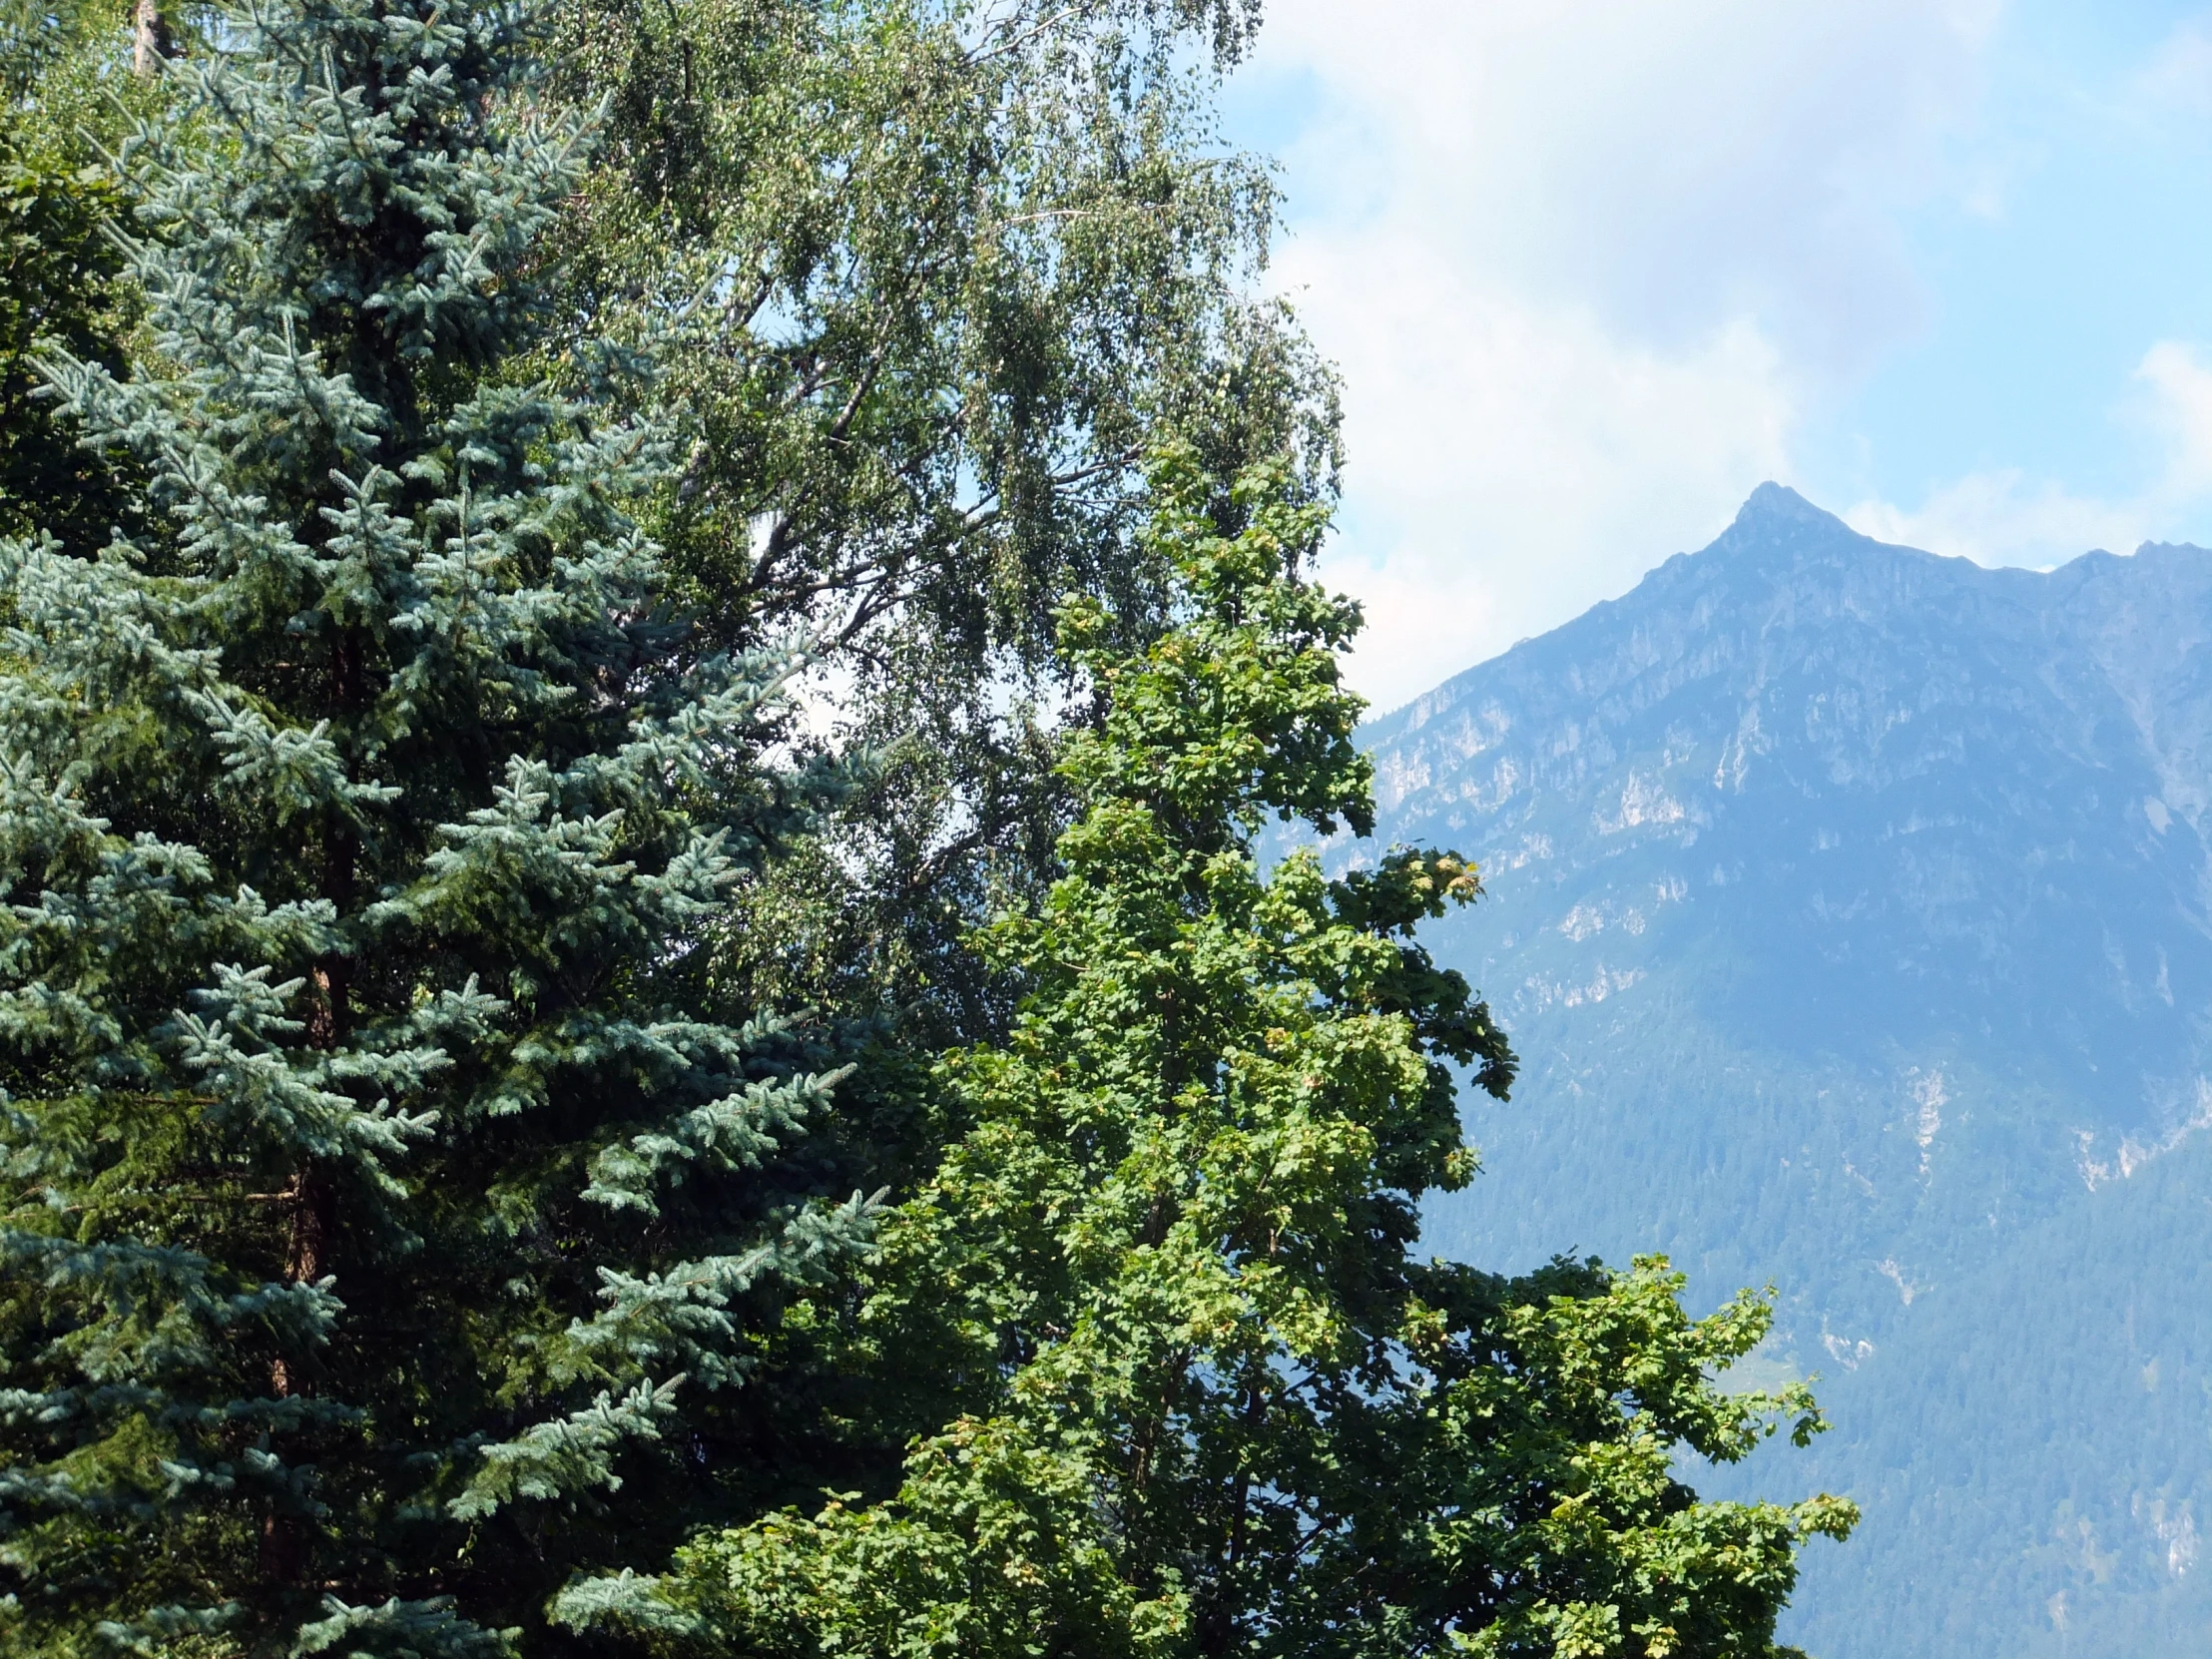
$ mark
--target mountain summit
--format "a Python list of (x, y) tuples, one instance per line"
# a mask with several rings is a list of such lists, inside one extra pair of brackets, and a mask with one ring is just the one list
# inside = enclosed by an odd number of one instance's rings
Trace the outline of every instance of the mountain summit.
[[(1780, 485), (1763, 484), (1710, 547), (1666, 561), (1628, 594), (1450, 681), (1370, 727), (1384, 837), (1454, 844), (1481, 862), (1491, 902), (1438, 929), (1438, 949), (1491, 997), (1526, 1064), (1514, 1102), (1471, 1115), (1490, 1173), (1430, 1215), (1437, 1246), (1485, 1266), (1522, 1266), (1558, 1251), (1672, 1254), (1704, 1296), (1774, 1280), (1783, 1314), (1763, 1361), (1777, 1372), (1820, 1373), (1836, 1427), (1811, 1456), (1817, 1478), (1866, 1506), (1861, 1535), (1810, 1559), (1792, 1637), (1834, 1659), (2196, 1652), (2212, 1637), (2212, 1561), (2198, 1562), (2198, 1510), (2212, 1519), (2212, 554), (2190, 546), (2087, 555), (2049, 573), (1992, 569), (1870, 540)], [(1802, 1453), (1770, 1477), (1793, 1490), (1807, 1474)], [(1757, 1462), (1716, 1482), (1770, 1479)]]
[(1795, 490), (1770, 480), (1759, 485), (1748, 497), (1730, 527), (1714, 545), (1715, 549), (1766, 545), (1787, 546), (1802, 532), (1839, 532), (1850, 537), (1856, 535), (1839, 519), (1808, 501)]

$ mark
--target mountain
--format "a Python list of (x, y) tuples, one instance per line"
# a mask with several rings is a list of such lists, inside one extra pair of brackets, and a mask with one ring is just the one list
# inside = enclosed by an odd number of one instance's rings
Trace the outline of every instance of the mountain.
[(1434, 947), (1489, 995), (1524, 1061), (1513, 1101), (1467, 1108), (1486, 1174), (1428, 1215), (1434, 1248), (1487, 1266), (1524, 1267), (1553, 1254), (1669, 1254), (1707, 1304), (1746, 1284), (1774, 1283), (1781, 1313), (1752, 1378), (1816, 1374), (1835, 1426), (1809, 1453), (1778, 1447), (1696, 1479), (1712, 1492), (1842, 1490), (1865, 1508), (1857, 1538), (1811, 1550), (1787, 1636), (1827, 1659), (2136, 1659), (2212, 1648), (2212, 552), (2177, 545), (2086, 556), (2050, 573), (1990, 569), (1875, 542), (1770, 483), (1709, 548), (1670, 559), (1626, 596), (1453, 679), (1364, 732), (1378, 763), (1381, 838), (1452, 845), (1480, 860), (1490, 897), (1435, 928)]

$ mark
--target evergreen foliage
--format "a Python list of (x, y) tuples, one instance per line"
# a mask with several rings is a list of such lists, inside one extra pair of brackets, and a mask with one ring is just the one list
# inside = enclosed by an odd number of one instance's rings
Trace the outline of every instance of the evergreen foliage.
[[(768, 1654), (1766, 1654), (1802, 1539), (1849, 1529), (1850, 1506), (1700, 1504), (1675, 1465), (1821, 1426), (1805, 1389), (1727, 1395), (1714, 1381), (1767, 1327), (1757, 1298), (1690, 1322), (1665, 1264), (1561, 1264), (1521, 1281), (1413, 1259), (1422, 1194), (1468, 1180), (1452, 1068), (1502, 1096), (1515, 1062), (1484, 1006), (1412, 933), (1480, 889), (1456, 855), (1399, 849), (1334, 881), (1307, 855), (1265, 871), (1253, 846), (1268, 820), (1373, 827), (1339, 661), (1358, 614), (1307, 579), (1336, 464), (1332, 387), (1284, 314), (1237, 297), (1268, 232), (1265, 174), (1208, 146), (1205, 75), (1241, 51), (1253, 14), (1240, 4), (578, 0), (548, 35), (514, 6), (459, 0), (284, 0), (211, 28), (130, 103), (147, 115), (109, 185), (48, 159), (1, 176), (0, 364), (34, 364), (54, 396), (5, 434), (22, 452), (0, 580), (0, 1653), (467, 1657), (632, 1647)], [(842, 736), (902, 740), (870, 776), (803, 736), (781, 690), (813, 662), (843, 670)], [(98, 83), (121, 38), (59, 14), (16, 113)], [(141, 347), (127, 366), (115, 276), (144, 297)]]
[(573, 360), (566, 391), (524, 372), (547, 330), (546, 228), (584, 176), (579, 123), (531, 116), (524, 19), (510, 7), (425, 0), (299, 0), (234, 19), (169, 74), (169, 108), (124, 150), (144, 235), (124, 244), (153, 346), (135, 379), (55, 338), (44, 363), (69, 418), (144, 470), (152, 533), (103, 545), (62, 514), (0, 554), (0, 1150), (9, 1178), (0, 1249), (0, 1648), (26, 1654), (274, 1652), (464, 1656), (504, 1651), (572, 1571), (657, 1560), (698, 1524), (751, 1514), (743, 1382), (776, 1301), (863, 1244), (871, 1219), (818, 1133), (834, 1074), (789, 1029), (717, 1007), (701, 962), (740, 882), (843, 787), (834, 771), (771, 765), (790, 651), (735, 654), (700, 641), (669, 608), (656, 549), (630, 515), (668, 476), (663, 441), (607, 400), (640, 359)]
[(1782, 1428), (1801, 1444), (1823, 1424), (1805, 1387), (1729, 1394), (1716, 1382), (1767, 1330), (1768, 1305), (1748, 1296), (1693, 1322), (1663, 1261), (1619, 1273), (1567, 1261), (1518, 1281), (1412, 1257), (1421, 1194), (1468, 1180), (1450, 1067), (1502, 1094), (1514, 1060), (1483, 1004), (1411, 940), (1417, 923), (1478, 896), (1476, 873), (1452, 854), (1400, 849), (1338, 881), (1304, 852), (1263, 873), (1251, 842), (1270, 816), (1369, 829), (1370, 768), (1350, 742), (1360, 704), (1337, 680), (1358, 613), (1299, 574), (1326, 521), (1277, 468), (1249, 471), (1225, 501), (1184, 449), (1157, 467), (1151, 549), (1175, 575), (1174, 627), (1130, 655), (1095, 600), (1062, 611), (1063, 641), (1107, 702), (1102, 726), (1070, 742), (1063, 769), (1084, 810), (1059, 846), (1066, 868), (1039, 912), (1001, 921), (990, 943), (1030, 989), (1008, 1040), (952, 1051), (937, 1076), (959, 1130), (933, 1180), (884, 1218), (866, 1300), (843, 1325), (847, 1364), (877, 1376), (877, 1410), (913, 1433), (899, 1485), (701, 1537), (665, 1579), (626, 1574), (577, 1583), (560, 1601), (563, 1619), (722, 1653), (797, 1655), (1668, 1655), (1775, 1654), (1773, 1627), (1805, 1538), (1850, 1530), (1849, 1503), (1702, 1504), (1674, 1472), (1684, 1456), (1732, 1460)]

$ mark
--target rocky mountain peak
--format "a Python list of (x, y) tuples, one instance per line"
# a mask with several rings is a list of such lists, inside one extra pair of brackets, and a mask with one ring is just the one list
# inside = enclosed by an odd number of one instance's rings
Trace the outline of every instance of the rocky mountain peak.
[(1745, 501), (1722, 540), (1741, 539), (1787, 531), (1841, 532), (1855, 534), (1841, 519), (1814, 505), (1794, 489), (1771, 480), (1758, 485)]
[[(1489, 899), (1434, 928), (1433, 947), (1488, 995), (1524, 1061), (1513, 1102), (1466, 1106), (1489, 1174), (1429, 1213), (1432, 1244), (1485, 1267), (1525, 1267), (1557, 1251), (1669, 1252), (1711, 1297), (1773, 1279), (1782, 1315), (1763, 1362), (1782, 1374), (1821, 1372), (1838, 1430), (1816, 1452), (1816, 1480), (1867, 1504), (1861, 1536), (1809, 1560), (1793, 1637), (1833, 1658), (2130, 1658), (2212, 1645), (2212, 1572), (2194, 1571), (2196, 1526), (2212, 1526), (2212, 1331), (2201, 1318), (2212, 1277), (2212, 554), (2187, 546), (2088, 556), (2049, 572), (1991, 568), (1873, 541), (1780, 484), (1764, 484), (1707, 548), (1670, 559), (1630, 592), (1449, 681), (1363, 733), (1377, 760), (1381, 839), (1455, 846), (1481, 864)], [(1806, 1473), (1782, 1463), (1773, 1488), (1800, 1491)]]

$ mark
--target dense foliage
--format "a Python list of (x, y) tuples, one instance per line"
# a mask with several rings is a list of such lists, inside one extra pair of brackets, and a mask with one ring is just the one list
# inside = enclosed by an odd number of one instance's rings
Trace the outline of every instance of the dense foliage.
[[(1522, 1282), (1414, 1259), (1421, 1195), (1467, 1181), (1452, 1068), (1501, 1095), (1514, 1063), (1486, 1008), (1412, 934), (1480, 887), (1454, 855), (1396, 850), (1336, 881), (1305, 856), (1262, 870), (1253, 837), (1270, 818), (1370, 828), (1369, 777), (1337, 666), (1358, 614), (1309, 580), (1336, 463), (1331, 385), (1282, 310), (1241, 298), (1268, 229), (1265, 175), (1209, 147), (1206, 86), (1252, 25), (1242, 7), (574, 0), (543, 15), (444, 0), (288, 0), (176, 40), (111, 179), (37, 175), (5, 285), (58, 466), (20, 486), (25, 530), (0, 551), (0, 1652), (452, 1656), (690, 1646), (769, 1653), (1766, 1653), (1800, 1539), (1849, 1526), (1848, 1505), (1701, 1505), (1674, 1464), (1819, 1426), (1804, 1390), (1727, 1396), (1713, 1379), (1765, 1329), (1756, 1299), (1691, 1323), (1664, 1268), (1564, 1264)], [(67, 72), (91, 85), (129, 60), (95, 29)]]
[(1417, 922), (1477, 896), (1475, 873), (1450, 854), (1403, 851), (1335, 882), (1304, 852), (1263, 875), (1249, 843), (1270, 815), (1367, 827), (1369, 767), (1350, 742), (1359, 703), (1337, 681), (1357, 612), (1296, 575), (1325, 521), (1263, 469), (1239, 484), (1240, 532), (1218, 533), (1203, 476), (1172, 454), (1159, 471), (1153, 543), (1177, 579), (1177, 626), (1135, 658), (1113, 651), (1094, 603), (1063, 612), (1063, 634), (1109, 700), (1104, 725), (1069, 744), (1064, 767), (1086, 810), (1060, 843), (1066, 869), (1040, 912), (993, 930), (1032, 992), (1007, 1043), (949, 1053), (938, 1076), (964, 1127), (933, 1180), (886, 1218), (852, 1333), (853, 1361), (902, 1382), (917, 1435), (896, 1494), (703, 1538), (669, 1581), (579, 1584), (563, 1614), (703, 1638), (707, 1650), (770, 1654), (1765, 1654), (1802, 1538), (1849, 1530), (1848, 1504), (1700, 1505), (1671, 1471), (1684, 1450), (1731, 1460), (1786, 1421), (1801, 1443), (1820, 1423), (1805, 1389), (1725, 1395), (1712, 1380), (1765, 1333), (1767, 1308), (1748, 1298), (1693, 1324), (1658, 1263), (1622, 1276), (1568, 1263), (1520, 1282), (1413, 1258), (1419, 1196), (1469, 1179), (1449, 1067), (1502, 1095), (1514, 1062), (1484, 1006), (1410, 940)]
[(0, 11), (0, 534), (28, 534), (42, 528), (76, 545), (98, 546), (114, 526), (148, 529), (137, 511), (134, 470), (120, 457), (83, 448), (77, 424), (58, 412), (35, 359), (44, 341), (121, 371), (133, 310), (130, 284), (119, 281), (123, 260), (102, 231), (124, 206), (118, 183), (99, 166), (102, 144), (118, 139), (155, 91), (127, 82), (106, 0)]
[(82, 180), (64, 157), (26, 143), (21, 132), (0, 133), (0, 530), (19, 535), (40, 527), (80, 545), (105, 541), (107, 529), (131, 514), (130, 500), (113, 468), (80, 446), (73, 424), (57, 419), (33, 354), (42, 341), (55, 341), (83, 356), (100, 355), (120, 369), (112, 284), (121, 262), (99, 234), (111, 197), (97, 182)]
[(1295, 456), (1302, 494), (1318, 498), (1335, 485), (1335, 385), (1280, 304), (1247, 297), (1264, 258), (1276, 200), (1266, 168), (1215, 140), (1211, 85), (1250, 36), (1252, 7), (1223, 0), (572, 0), (555, 8), (552, 94), (607, 115), (601, 156), (563, 229), (565, 301), (582, 335), (623, 334), (685, 314), (657, 402), (683, 461), (655, 526), (706, 625), (727, 640), (803, 625), (834, 668), (839, 731), (880, 751), (879, 781), (840, 813), (820, 848), (758, 893), (764, 925), (729, 943), (724, 972), (762, 993), (886, 1001), (945, 1040), (997, 1030), (1008, 999), (961, 941), (993, 889), (1040, 894), (1068, 809), (1043, 735), (1067, 693), (1051, 613), (1069, 590), (1103, 594), (1136, 638), (1157, 625), (1163, 574), (1135, 533), (1147, 434), (1172, 427), (1223, 477), (1258, 457)]
[(149, 236), (130, 250), (157, 348), (137, 379), (49, 346), (69, 414), (143, 465), (167, 545), (11, 543), (0, 562), (9, 627), (1, 686), (0, 1002), (10, 1200), (1, 1242), (10, 1641), (45, 1655), (218, 1632), (254, 1648), (493, 1652), (498, 1627), (529, 1627), (570, 1568), (663, 1554), (696, 1522), (725, 1513), (737, 1392), (768, 1287), (811, 1277), (866, 1236), (864, 1205), (816, 1201), (833, 1172), (800, 1150), (830, 1083), (771, 1020), (721, 1020), (700, 990), (705, 943), (739, 875), (833, 792), (837, 779), (766, 766), (781, 658), (700, 651), (662, 605), (656, 551), (624, 515), (664, 466), (654, 431), (500, 371), (539, 337), (544, 307), (526, 265), (579, 172), (576, 128), (502, 119), (527, 63), (511, 14), (318, 0), (237, 23), (226, 49), (177, 69), (175, 108), (130, 150)]

